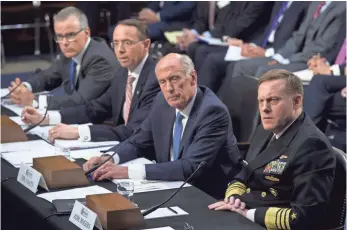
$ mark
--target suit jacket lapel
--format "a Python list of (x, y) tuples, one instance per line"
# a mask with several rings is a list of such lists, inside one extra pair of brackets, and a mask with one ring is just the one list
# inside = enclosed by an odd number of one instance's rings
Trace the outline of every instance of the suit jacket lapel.
[(189, 145), (190, 144), (189, 141), (193, 131), (194, 131), (195, 124), (198, 111), (203, 98), (203, 94), (199, 88), (197, 89), (197, 93), (194, 104), (191, 111), (183, 134), (180, 143), (180, 145), (178, 157), (179, 159), (181, 156), (185, 145)]
[(252, 148), (252, 150), (247, 153), (246, 160), (248, 162), (250, 162), (255, 159), (262, 149), (264, 149), (265, 145), (267, 145), (269, 139), (272, 137), (273, 133), (262, 129), (260, 134), (256, 136), (256, 137), (253, 141), (255, 142), (253, 143), (258, 143), (257, 145)]
[(301, 114), (293, 124), (286, 130), (284, 134), (271, 145), (262, 152), (250, 161), (248, 167), (250, 171), (250, 173), (254, 171), (256, 169), (263, 166), (268, 163), (277, 158), (287, 151), (290, 144), (293, 139), (296, 135), (304, 119), (304, 114)]
[(142, 69), (133, 95), (130, 109), (129, 116), (130, 117), (134, 109), (135, 108), (136, 108), (140, 98), (141, 97), (142, 89), (145, 84), (150, 71), (153, 69), (149, 68), (153, 66), (151, 64), (152, 60), (149, 58), (151, 57), (148, 57)]

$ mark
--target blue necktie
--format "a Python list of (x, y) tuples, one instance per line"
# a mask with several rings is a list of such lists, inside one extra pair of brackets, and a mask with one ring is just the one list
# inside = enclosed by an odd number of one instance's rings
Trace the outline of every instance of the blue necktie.
[(279, 19), (281, 15), (283, 15), (287, 8), (287, 6), (288, 2), (283, 2), (281, 7), (278, 13), (275, 18), (272, 22), (271, 28), (268, 32), (268, 33), (263, 42), (262, 47), (265, 48), (265, 47), (272, 32), (272, 31), (276, 29), (278, 24), (278, 19)]
[(70, 85), (71, 93), (74, 89), (75, 81), (75, 75), (77, 63), (73, 60), (72, 60), (70, 65), (70, 69), (69, 76)]
[(176, 116), (174, 131), (173, 140), (173, 156), (174, 160), (176, 160), (178, 159), (180, 143), (183, 127), (182, 121), (183, 117), (183, 116), (179, 111)]

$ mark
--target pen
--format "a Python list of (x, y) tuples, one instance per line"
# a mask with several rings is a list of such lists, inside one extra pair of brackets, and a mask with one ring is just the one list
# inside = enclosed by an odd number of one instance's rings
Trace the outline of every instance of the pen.
[(178, 214), (178, 212), (170, 207), (167, 207), (170, 211), (176, 214)]

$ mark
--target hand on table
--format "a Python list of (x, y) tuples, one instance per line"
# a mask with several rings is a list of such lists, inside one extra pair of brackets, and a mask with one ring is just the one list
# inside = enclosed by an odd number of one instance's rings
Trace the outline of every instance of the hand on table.
[(78, 127), (74, 127), (70, 125), (63, 124), (59, 124), (49, 130), (49, 137), (48, 137), (51, 142), (54, 142), (55, 139), (63, 139), (74, 140), (79, 138)]
[(248, 208), (247, 210), (246, 208), (246, 204), (239, 199), (238, 198), (236, 199), (232, 196), (228, 199), (223, 200), (225, 201), (220, 201), (215, 203), (208, 206), (209, 209), (214, 210), (220, 211), (221, 210), (229, 210), (238, 213), (243, 216), (246, 217), (247, 217)]
[[(43, 117), (35, 108), (28, 106), (26, 106), (22, 111), (21, 117), (23, 122), (27, 124), (35, 124), (39, 123), (42, 119)], [(48, 125), (49, 123), (49, 119), (47, 116), (44, 121), (40, 124), (43, 125)]]

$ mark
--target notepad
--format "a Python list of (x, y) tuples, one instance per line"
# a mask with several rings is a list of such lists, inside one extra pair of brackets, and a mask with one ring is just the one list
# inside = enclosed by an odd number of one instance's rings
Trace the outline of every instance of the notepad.
[(104, 194), (108, 193), (112, 193), (111, 191), (104, 188), (100, 186), (94, 185), (96, 186), (91, 186), (80, 188), (71, 189), (55, 192), (50, 192), (37, 195), (37, 196), (46, 200), (52, 203), (53, 200), (60, 199), (73, 199), (86, 198), (87, 195)]
[(228, 50), (224, 59), (226, 61), (237, 61), (245, 59), (250, 59), (247, 57), (245, 57), (241, 55), (241, 47), (235, 46), (229, 46)]
[(314, 75), (312, 70), (306, 69), (305, 70), (301, 70), (301, 71), (294, 72), (294, 74), (300, 78), (303, 82), (310, 82), (312, 78)]
[(198, 40), (199, 42), (204, 43), (209, 45), (222, 46), (228, 46), (230, 45), (226, 42), (223, 42), (221, 39), (217, 38), (211, 38), (200, 36), (199, 35)]
[(160, 208), (144, 217), (146, 219), (150, 219), (166, 217), (175, 216), (188, 215), (188, 213), (179, 207), (177, 206), (173, 206), (175, 207), (169, 207), (178, 213), (175, 213), (168, 208), (167, 207), (163, 208)]
[(171, 32), (164, 32), (164, 35), (165, 37), (168, 41), (169, 42), (172, 44), (177, 44), (177, 37), (178, 37), (182, 36), (184, 32), (182, 31), (173, 31)]
[(60, 148), (65, 149), (75, 150), (91, 148), (98, 147), (107, 147), (111, 148), (115, 146), (119, 143), (118, 141), (114, 141), (98, 142), (85, 142), (78, 140), (66, 140), (56, 139), (54, 145)]
[(53, 150), (56, 148), (54, 146), (50, 144), (43, 140), (35, 140), (31, 141), (17, 142), (7, 143), (1, 144), (1, 153), (11, 152), (24, 151), (37, 151), (41, 152), (47, 149), (50, 150), (50, 149)]

